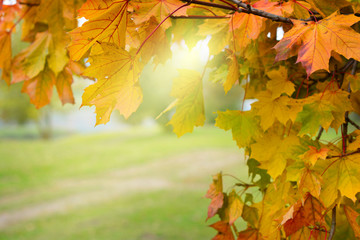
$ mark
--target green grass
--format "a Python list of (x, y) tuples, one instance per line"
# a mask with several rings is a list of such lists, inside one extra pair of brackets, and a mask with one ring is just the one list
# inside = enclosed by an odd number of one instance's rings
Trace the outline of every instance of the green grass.
[[(29, 239), (75, 240), (82, 239), (91, 240), (134, 239), (145, 240), (210, 239), (216, 232), (206, 226), (217, 219), (205, 223), (209, 200), (203, 197), (211, 180), (211, 174), (223, 170), (245, 179), (248, 171), (242, 159), (242, 152), (238, 150), (230, 133), (214, 128), (205, 127), (179, 138), (175, 135), (156, 130), (135, 129), (127, 132), (68, 136), (48, 141), (38, 140), (4, 139), (0, 141), (0, 195), (0, 214), (14, 212), (25, 208), (47, 203), (73, 195), (101, 190), (101, 183), (78, 185), (74, 187), (64, 187), (58, 184), (69, 180), (74, 183), (86, 179), (99, 179), (110, 178), (112, 172), (158, 162), (161, 159), (170, 159), (184, 154), (203, 150), (216, 149), (235, 155), (239, 154), (239, 164), (229, 165), (224, 169), (206, 170), (206, 166), (196, 166), (188, 176), (179, 174), (186, 167), (175, 161), (173, 169), (165, 164), (152, 173), (156, 177), (166, 178), (175, 185), (164, 189), (147, 191), (125, 192), (109, 199), (78, 207), (21, 221), (0, 230), (0, 239), (22, 240)], [(230, 177), (224, 177), (225, 185), (229, 187), (235, 181)], [(126, 177), (120, 177), (121, 181), (126, 181)], [(225, 165), (227, 159), (220, 159)], [(141, 177), (147, 177), (146, 172)]]
[(8, 194), (45, 184), (48, 184), (59, 179), (70, 177), (82, 177), (101, 173), (113, 168), (121, 168), (132, 165), (137, 165), (152, 161), (167, 156), (183, 152), (215, 147), (220, 148), (235, 148), (235, 144), (228, 133), (225, 133), (221, 130), (213, 128), (205, 128), (184, 136), (178, 139), (175, 134), (171, 134), (160, 131), (139, 129), (123, 133), (117, 133), (90, 135), (72, 136), (48, 141), (38, 140), (0, 140), (0, 156), (2, 160), (0, 163), (0, 195)]

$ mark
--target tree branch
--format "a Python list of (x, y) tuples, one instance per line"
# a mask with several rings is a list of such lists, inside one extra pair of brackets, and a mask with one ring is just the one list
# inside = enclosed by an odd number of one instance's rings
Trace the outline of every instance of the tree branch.
[[(273, 21), (286, 23), (291, 24), (293, 24), (290, 18), (287, 18), (270, 13), (267, 12), (262, 10), (256, 9), (248, 5), (237, 0), (229, 0), (234, 3), (239, 7), (237, 11), (238, 12), (239, 12), (256, 15), (262, 17), (270, 19)], [(227, 5), (218, 4), (210, 2), (207, 2), (199, 0), (181, 0), (184, 2), (188, 2), (188, 3), (201, 5), (213, 7), (228, 10), (234, 11), (236, 10), (232, 7)]]
[(320, 140), (322, 134), (324, 130), (324, 129), (321, 125), (319, 131), (319, 132), (316, 138), (316, 140)]
[(41, 4), (39, 3), (28, 3), (20, 1), (17, 2), (21, 5), (25, 5), (31, 7), (38, 6)]
[(351, 124), (356, 128), (360, 130), (360, 126), (353, 121), (352, 121), (348, 116), (347, 121)]
[(251, 6), (251, 5), (241, 2), (243, 1), (235, 0), (229, 0), (238, 6), (242, 8), (241, 11), (239, 8), (239, 12), (243, 12), (245, 13), (252, 14), (266, 18), (271, 19), (272, 21), (288, 23), (289, 24), (293, 24), (290, 18), (287, 18), (273, 14), (266, 12), (262, 10), (256, 9), (252, 7)]
[(197, 15), (189, 15), (187, 16), (172, 16), (169, 18), (176, 19), (215, 19), (230, 18), (229, 16), (213, 16)]
[(332, 220), (330, 232), (328, 240), (332, 240), (335, 233), (336, 225), (336, 204), (332, 210)]

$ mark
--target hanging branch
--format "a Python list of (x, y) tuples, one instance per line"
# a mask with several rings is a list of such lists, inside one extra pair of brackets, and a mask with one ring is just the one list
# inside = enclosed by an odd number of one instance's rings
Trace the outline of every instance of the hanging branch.
[(189, 15), (187, 16), (172, 16), (169, 18), (176, 19), (215, 19), (230, 18), (229, 16), (213, 16), (197, 15)]
[(346, 120), (356, 128), (360, 130), (360, 126), (348, 117), (347, 118)]
[(330, 232), (328, 240), (332, 240), (335, 233), (336, 225), (336, 204), (332, 210), (332, 219)]
[[(267, 12), (262, 10), (256, 9), (252, 7), (251, 6), (236, 0), (232, 0), (230, 1), (234, 3), (241, 8), (237, 8), (237, 12), (251, 14), (270, 19), (273, 21), (277, 22), (281, 22), (291, 24), (293, 24), (290, 18), (287, 18), (270, 13)], [(216, 4), (217, 3), (208, 2), (197, 0), (183, 0), (181, 1), (186, 2), (194, 4), (213, 7), (221, 9), (230, 10), (234, 11), (234, 8), (228, 5)]]

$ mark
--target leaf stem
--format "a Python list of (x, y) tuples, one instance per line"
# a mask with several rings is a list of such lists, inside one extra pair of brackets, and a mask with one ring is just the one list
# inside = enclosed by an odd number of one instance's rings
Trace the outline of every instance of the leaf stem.
[(313, 17), (315, 21), (315, 22), (319, 22), (318, 21), (316, 17), (312, 11), (300, 3), (296, 0), (294, 0), (292, 1), (308, 11)]
[(153, 35), (160, 26), (171, 16), (176, 12), (181, 9), (191, 4), (192, 2), (192, 0), (190, 0), (190, 1), (183, 5), (182, 5), (176, 9), (163, 19), (156, 27), (146, 38), (142, 43), (137, 51), (135, 55), (137, 55), (140, 51), (149, 38)]
[(332, 210), (332, 220), (330, 232), (328, 240), (332, 240), (335, 233), (336, 227), (336, 204)]
[(319, 141), (324, 130), (324, 129), (321, 125), (319, 131), (319, 132), (316, 138), (317, 141)]
[(27, 8), (26, 10), (22, 16), (18, 19), (10, 29), (9, 32), (11, 33), (20, 22), (27, 14), (31, 9), (33, 6), (28, 6), (28, 10)]

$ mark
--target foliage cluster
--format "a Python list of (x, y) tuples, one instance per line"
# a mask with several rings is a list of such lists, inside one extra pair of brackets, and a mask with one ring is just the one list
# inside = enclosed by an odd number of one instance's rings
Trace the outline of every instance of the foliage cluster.
[[(190, 46), (210, 35), (209, 49), (211, 56), (203, 72), (180, 68), (178, 77), (174, 79), (170, 95), (176, 99), (164, 112), (175, 107), (176, 111), (169, 123), (178, 136), (193, 131), (193, 127), (203, 125), (205, 120), (204, 110), (203, 79), (206, 68), (212, 68), (211, 78), (222, 85), (226, 93), (236, 85), (242, 86), (245, 92), (243, 102), (247, 99), (257, 99), (250, 111), (238, 110), (218, 111), (215, 125), (225, 130), (231, 130), (239, 148), (246, 148), (251, 183), (240, 182), (229, 192), (223, 192), (222, 173), (216, 174), (206, 196), (212, 200), (208, 210), (208, 219), (218, 215), (221, 219), (211, 226), (219, 232), (213, 239), (307, 239), (360, 238), (359, 216), (360, 206), (360, 127), (352, 118), (353, 114), (360, 113), (360, 91), (359, 77), (360, 45), (359, 22), (360, 4), (358, 0), (254, 0), (250, 1), (228, 0), (63, 0), (29, 0), (16, 2), (13, 6), (1, 5), (0, 40), (0, 66), (3, 78), (8, 84), (23, 82), (22, 91), (28, 94), (32, 103), (39, 108), (49, 103), (54, 86), (63, 103), (70, 103), (74, 101), (71, 88), (73, 74), (83, 75), (96, 80), (93, 84), (86, 88), (82, 98), (82, 106), (96, 106), (97, 125), (107, 123), (113, 110), (118, 110), (126, 119), (136, 110), (144, 99), (138, 79), (144, 65), (151, 61), (155, 64), (164, 63), (171, 55), (170, 47), (172, 42), (184, 41)], [(11, 35), (19, 21), (23, 21), (22, 28), (22, 40), (32, 43), (12, 59), (11, 46)], [(328, 142), (321, 139), (322, 132), (331, 129), (341, 132), (341, 138)], [(248, 189), (257, 187), (262, 195), (261, 201), (255, 201)], [(240, 217), (247, 222), (248, 228), (242, 231), (237, 230), (235, 223)], [(77, 27), (76, 17), (82, 17), (87, 20), (81, 27)], [(85, 58), (90, 67), (82, 67)], [(279, 36), (279, 29), (284, 29), (284, 36)], [(350, 131), (349, 124), (358, 130)]]

